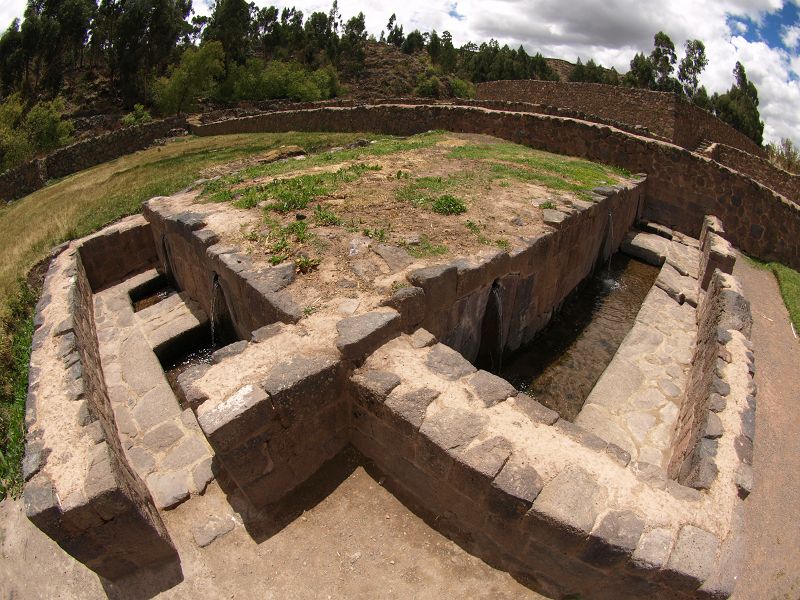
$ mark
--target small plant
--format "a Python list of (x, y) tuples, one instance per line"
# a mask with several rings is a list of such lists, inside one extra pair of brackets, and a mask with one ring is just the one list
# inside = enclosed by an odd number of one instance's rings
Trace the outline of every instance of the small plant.
[(404, 281), (396, 281), (391, 284), (391, 288), (390, 288), (392, 293), (395, 293), (401, 289), (408, 287), (410, 287), (408, 283)]
[(388, 228), (373, 228), (375, 229), (364, 228), (362, 231), (363, 235), (370, 238), (382, 243), (386, 242), (388, 238)]
[(539, 205), (539, 208), (543, 210), (548, 209), (553, 209), (557, 208), (555, 202), (549, 200), (544, 202)]
[(317, 311), (317, 307), (313, 306), (308, 306), (304, 307), (303, 312), (304, 316), (309, 316), (315, 312)]
[(311, 235), (308, 231), (308, 224), (304, 221), (295, 221), (281, 229), (281, 234), (288, 236), (293, 236), (295, 242), (301, 243), (307, 241)]
[(508, 240), (504, 239), (499, 239), (495, 241), (495, 245), (504, 250), (508, 250), (510, 246), (510, 244)]
[(432, 244), (427, 236), (422, 235), (420, 238), (419, 244), (406, 247), (407, 252), (412, 256), (416, 258), (422, 258), (446, 254), (448, 250), (445, 245), (438, 245)]
[(461, 214), (467, 211), (466, 203), (461, 199), (455, 196), (447, 194), (435, 199), (432, 204), (432, 209), (435, 213), (446, 215)]
[(318, 204), (315, 209), (313, 215), (314, 220), (317, 224), (325, 226), (339, 226), (342, 222), (341, 218), (337, 216), (334, 212), (325, 208)]
[(305, 255), (301, 255), (295, 260), (295, 264), (297, 272), (304, 274), (306, 274), (316, 269), (320, 264), (320, 259), (315, 258), (311, 258)]
[(288, 259), (288, 254), (273, 254), (268, 259), (271, 265), (277, 265), (284, 261)]
[(123, 126), (127, 127), (139, 125), (151, 122), (152, 118), (150, 114), (143, 105), (136, 103), (134, 107), (133, 111), (123, 116), (120, 122)]
[(510, 187), (510, 182), (507, 180), (503, 180), (499, 182), (499, 186), (502, 188), (506, 188)]
[(401, 179), (406, 179), (410, 178), (410, 173), (407, 172), (402, 170), (398, 170), (396, 174), (396, 179), (400, 180)]
[(272, 245), (270, 249), (273, 254), (277, 254), (281, 253), (289, 248), (289, 243), (285, 236), (280, 236)]
[(471, 220), (467, 220), (465, 224), (466, 228), (471, 232), (475, 234), (480, 234), (480, 229), (478, 225), (472, 221)]
[(250, 230), (250, 231), (243, 232), (243, 236), (246, 241), (253, 242), (257, 242), (259, 238), (259, 236), (258, 232), (254, 230)]

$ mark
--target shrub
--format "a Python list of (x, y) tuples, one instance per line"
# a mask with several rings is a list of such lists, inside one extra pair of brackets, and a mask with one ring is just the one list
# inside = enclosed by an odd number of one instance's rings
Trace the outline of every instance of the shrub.
[(31, 158), (36, 154), (50, 152), (68, 143), (73, 129), (72, 124), (62, 119), (64, 104), (61, 98), (36, 103), (26, 114), (19, 94), (12, 94), (0, 106), (0, 168), (4, 170)]
[(441, 82), (437, 76), (433, 75), (422, 80), (418, 85), (415, 91), (415, 95), (425, 97), (436, 98), (440, 98), (442, 94), (442, 86)]
[(464, 201), (460, 198), (449, 194), (447, 195), (443, 195), (433, 201), (432, 206), (432, 210), (437, 213), (445, 215), (461, 214), (467, 211), (467, 207)]
[(215, 99), (228, 103), (242, 100), (253, 101), (281, 99), (290, 99), (296, 101), (314, 101), (335, 97), (341, 92), (335, 70), (330, 66), (312, 71), (295, 62), (265, 61), (253, 57), (243, 65), (235, 65), (231, 67), (228, 76), (217, 88), (214, 93)]
[(178, 64), (170, 68), (168, 77), (161, 77), (156, 81), (155, 92), (156, 104), (162, 114), (180, 114), (195, 107), (198, 99), (212, 90), (216, 78), (222, 73), (224, 52), (221, 43), (216, 41), (203, 44), (200, 48), (190, 47), (185, 50)]
[(152, 118), (150, 114), (143, 105), (138, 103), (134, 105), (134, 110), (126, 115), (122, 117), (121, 121), (120, 121), (123, 126), (127, 127), (139, 125), (151, 122)]
[(449, 79), (452, 95), (452, 96), (458, 98), (474, 98), (476, 94), (475, 88), (473, 84), (467, 81), (453, 77)]

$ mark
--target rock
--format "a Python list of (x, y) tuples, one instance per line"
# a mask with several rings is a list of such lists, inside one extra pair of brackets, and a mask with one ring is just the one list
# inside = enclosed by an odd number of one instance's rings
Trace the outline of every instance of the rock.
[(558, 210), (548, 208), (542, 210), (542, 215), (544, 224), (559, 229), (568, 216), (567, 214)]
[(359, 397), (366, 402), (382, 402), (386, 399), (393, 389), (400, 385), (401, 381), (399, 377), (395, 374), (390, 372), (373, 369), (356, 372), (350, 379), (356, 384)]
[(528, 511), (543, 488), (543, 480), (533, 466), (519, 460), (516, 455), (512, 455), (492, 482), (489, 498), (490, 509), (504, 518), (522, 517)]
[(425, 419), (419, 431), (432, 442), (444, 450), (451, 450), (468, 445), (473, 439), (479, 435), (488, 421), (487, 417), (476, 412), (452, 408), (444, 408)]
[(408, 279), (411, 284), (424, 290), (428, 310), (434, 311), (452, 304), (456, 298), (458, 274), (456, 266), (446, 264), (432, 266), (414, 270), (408, 275)]
[(643, 533), (639, 540), (632, 557), (633, 564), (642, 569), (657, 571), (661, 569), (666, 563), (669, 557), (669, 553), (672, 545), (673, 533), (670, 529), (660, 528), (655, 528)]
[(214, 478), (213, 465), (213, 458), (209, 456), (196, 465), (192, 470), (192, 478), (196, 493), (203, 494), (205, 491), (208, 485)]
[(204, 524), (196, 525), (192, 528), (192, 534), (197, 545), (202, 548), (206, 547), (219, 538), (233, 530), (235, 525), (235, 521), (232, 516), (228, 515), (223, 517), (215, 515), (209, 518)]
[(161, 464), (161, 468), (170, 470), (175, 469), (180, 469), (192, 465), (209, 456), (209, 450), (199, 437), (192, 436), (187, 438), (178, 446), (169, 452)]
[(644, 522), (632, 511), (626, 510), (622, 511), (612, 511), (606, 514), (591, 534), (588, 540), (586, 549), (582, 556), (583, 561), (599, 566), (609, 566), (617, 563), (633, 553), (637, 546), (644, 529)]
[(389, 395), (385, 402), (385, 406), (404, 421), (411, 425), (412, 431), (417, 431), (422, 424), (425, 417), (428, 406), (440, 395), (440, 391), (426, 387), (402, 394), (394, 393)]
[(715, 439), (721, 437), (724, 432), (723, 424), (719, 416), (713, 412), (708, 412), (705, 430), (703, 438)]
[(436, 337), (432, 334), (423, 328), (419, 328), (409, 337), (409, 342), (412, 348), (419, 349), (426, 347), (429, 347), (436, 343)]
[(686, 299), (686, 289), (692, 287), (696, 282), (690, 278), (684, 277), (670, 264), (666, 263), (662, 267), (655, 281), (655, 285), (666, 292), (672, 298), (681, 305)]
[(266, 325), (252, 332), (251, 337), (251, 341), (254, 343), (259, 343), (267, 340), (279, 334), (283, 329), (283, 323), (271, 323), (273, 324)]
[(531, 510), (541, 518), (566, 533), (569, 538), (564, 541), (568, 544), (582, 541), (592, 531), (594, 524), (608, 497), (608, 491), (602, 486), (586, 471), (580, 467), (571, 465), (562, 470), (555, 478), (546, 485), (535, 501)]
[(754, 477), (752, 467), (749, 465), (744, 463), (740, 463), (735, 474), (735, 483), (739, 497), (744, 500), (751, 492), (754, 482)]
[(454, 381), (464, 376), (475, 372), (476, 368), (460, 354), (454, 350), (438, 342), (429, 352), (426, 362), (428, 368), (433, 372), (443, 378)]
[(395, 310), (388, 310), (382, 312), (374, 311), (360, 315), (343, 319), (337, 323), (338, 336), (336, 342), (337, 347), (345, 359), (358, 361), (362, 359), (400, 332), (400, 314)]
[(241, 340), (223, 347), (213, 353), (211, 359), (214, 364), (218, 364), (227, 358), (233, 356), (240, 354), (247, 348), (248, 344), (247, 340)]
[(388, 267), (390, 273), (394, 273), (404, 269), (413, 263), (413, 259), (409, 255), (404, 249), (396, 246), (392, 246), (384, 244), (376, 244), (371, 249), (382, 258)]
[(670, 242), (659, 235), (640, 232), (627, 235), (622, 244), (620, 249), (622, 252), (649, 264), (656, 266), (661, 266), (666, 258)]
[(170, 422), (161, 425), (146, 434), (143, 439), (144, 444), (150, 449), (158, 451), (166, 449), (173, 445), (183, 437), (183, 432), (174, 423)]
[(167, 383), (163, 382), (152, 389), (139, 399), (131, 412), (141, 432), (146, 432), (164, 422), (179, 416), (180, 408), (172, 391)]
[(421, 288), (410, 286), (398, 289), (390, 298), (383, 301), (381, 305), (393, 308), (401, 314), (402, 328), (406, 332), (414, 330), (423, 320), (426, 312), (425, 293)]
[(698, 586), (710, 576), (715, 565), (719, 540), (715, 535), (692, 525), (683, 525), (666, 566), (665, 570), (678, 576), (687, 578), (691, 581), (693, 586)]
[(189, 498), (189, 491), (187, 483), (187, 475), (183, 470), (178, 472), (160, 473), (154, 473), (147, 477), (147, 482), (148, 486), (153, 496), (157, 508), (167, 510), (174, 508)]
[(539, 423), (546, 425), (552, 425), (558, 421), (559, 417), (558, 413), (544, 406), (532, 398), (524, 394), (517, 394), (514, 399), (514, 406), (528, 417), (532, 422)]
[(469, 383), (478, 398), (486, 407), (490, 407), (518, 394), (517, 390), (509, 383), (505, 380), (481, 369), (470, 378)]

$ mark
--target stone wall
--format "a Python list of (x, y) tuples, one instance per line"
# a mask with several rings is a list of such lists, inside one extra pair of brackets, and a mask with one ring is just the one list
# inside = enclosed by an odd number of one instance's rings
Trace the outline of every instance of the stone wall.
[(746, 175), (781, 194), (794, 203), (800, 204), (800, 175), (793, 174), (777, 167), (765, 159), (758, 158), (728, 145), (719, 143), (713, 145), (706, 154), (719, 163)]
[(632, 135), (614, 128), (572, 119), (529, 113), (511, 113), (459, 106), (421, 106), (381, 105), (350, 108), (327, 108), (303, 111), (289, 111), (195, 126), (192, 131), (200, 136), (250, 132), (309, 131), (365, 131), (401, 135), (409, 135), (434, 129), (487, 134), (543, 150), (585, 158), (626, 168), (631, 172), (648, 174), (642, 217), (698, 237), (705, 214), (716, 215), (727, 223), (729, 241), (742, 250), (765, 260), (775, 260), (800, 269), (800, 207), (746, 176), (676, 146)]
[[(731, 391), (727, 366), (732, 360), (732, 354), (724, 348), (734, 331), (749, 340), (752, 321), (749, 303), (744, 297), (737, 281), (730, 275), (720, 270), (719, 265), (732, 270), (733, 264), (723, 265), (705, 259), (702, 271), (714, 273), (709, 277), (701, 273), (701, 278), (709, 280), (708, 289), (697, 311), (698, 331), (695, 351), (671, 445), (672, 453), (669, 464), (669, 475), (680, 482), (698, 489), (708, 489), (719, 472), (715, 461), (717, 440), (725, 431), (723, 423), (717, 414), (724, 410)], [(703, 233), (703, 256), (708, 257), (708, 249), (720, 236), (710, 229), (719, 223), (709, 219)], [(752, 375), (752, 354), (746, 365), (739, 370)], [(748, 395), (749, 412), (755, 409), (754, 395)], [(749, 441), (752, 448), (752, 434)], [(742, 462), (750, 464), (750, 459)]]
[(221, 292), (225, 309), (230, 316), (238, 338), (248, 340), (252, 331), (276, 321), (295, 322), (302, 316), (302, 310), (284, 288), (294, 280), (294, 264), (288, 263), (279, 268), (262, 271), (256, 270), (247, 255), (218, 243), (218, 239), (198, 215), (191, 213), (170, 214), (158, 212), (156, 199), (145, 204), (144, 214), (150, 224), (155, 248), (158, 255), (158, 264), (162, 271), (174, 280), (180, 290), (187, 292), (209, 316), (219, 312), (214, 305), (214, 275)]
[(639, 125), (669, 140), (673, 140), (675, 128), (674, 94), (591, 83), (558, 82), (531, 80), (509, 80), (482, 83), (477, 85), (477, 99), (482, 100), (501, 100), (538, 103), (580, 111), (587, 114), (635, 125)]
[(745, 151), (756, 156), (763, 156), (763, 150), (749, 138), (707, 112), (670, 93), (590, 83), (558, 82), (532, 80), (498, 81), (482, 83), (476, 87), (479, 100), (505, 100), (536, 103), (576, 110), (586, 113), (588, 120), (595, 120), (592, 116), (640, 126), (680, 146), (692, 150), (703, 140), (721, 142)]
[[(568, 296), (592, 271), (596, 264), (604, 262), (619, 246), (628, 230), (636, 220), (642, 201), (643, 182), (630, 187), (602, 188), (593, 202), (575, 201), (571, 215), (555, 210), (545, 210), (545, 220), (554, 230), (528, 240), (524, 249), (509, 253), (499, 251), (493, 254), (459, 260), (454, 263), (420, 269), (410, 274), (409, 281), (416, 287), (400, 289), (386, 304), (399, 310), (407, 331), (422, 326), (470, 360), (475, 362), (482, 348), (488, 349), (481, 330), (490, 294), (497, 294), (502, 307), (497, 343), (490, 349), (495, 355), (512, 352), (533, 338)], [(418, 310), (413, 297), (423, 298), (424, 310)]]
[(157, 139), (167, 137), (171, 129), (187, 127), (185, 118), (174, 117), (142, 125), (121, 129), (95, 137), (80, 141), (55, 151), (45, 157), (28, 162), (0, 174), (0, 200), (8, 202), (26, 195), (44, 186), (48, 180), (60, 178), (90, 167), (148, 147)]
[[(48, 274), (37, 312), (38, 327), (31, 359), (31, 379), (26, 411), (27, 444), (24, 465), (24, 500), (28, 517), (67, 552), (106, 579), (115, 579), (143, 567), (177, 560), (177, 554), (146, 488), (127, 463), (118, 435), (100, 364), (93, 314), (92, 291), (83, 263), (79, 244), (73, 244), (58, 258)], [(71, 283), (63, 287), (64, 277)]]

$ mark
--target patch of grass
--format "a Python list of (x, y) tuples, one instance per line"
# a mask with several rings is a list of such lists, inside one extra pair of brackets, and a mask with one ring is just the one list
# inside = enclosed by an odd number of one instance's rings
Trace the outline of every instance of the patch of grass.
[(466, 228), (471, 232), (475, 234), (480, 234), (480, 229), (478, 225), (472, 221), (468, 219), (465, 223)]
[(800, 335), (800, 272), (779, 263), (773, 262), (768, 264), (777, 278), (782, 297), (790, 315), (793, 324), (798, 335)]
[(548, 209), (556, 209), (556, 203), (552, 201), (546, 201), (540, 204), (539, 203), (539, 208), (543, 210)]
[(333, 211), (325, 208), (318, 204), (314, 210), (313, 217), (316, 224), (326, 226), (336, 226), (341, 225), (342, 221)]
[(508, 240), (504, 239), (497, 239), (499, 240), (495, 240), (495, 245), (504, 250), (508, 250), (510, 246), (510, 244)]
[(616, 183), (619, 179), (630, 175), (626, 170), (605, 165), (539, 151), (519, 145), (508, 143), (467, 145), (453, 148), (449, 155), (451, 159), (462, 159), (481, 160), (489, 163), (492, 177), (501, 180), (500, 186), (504, 186), (508, 180), (515, 180), (533, 182), (553, 189), (574, 192), (586, 191), (598, 186)]
[(782, 298), (789, 312), (790, 318), (797, 334), (800, 335), (800, 272), (777, 262), (765, 262), (745, 255), (747, 260), (754, 266), (758, 268), (770, 270), (776, 278)]
[(410, 287), (408, 283), (404, 281), (396, 281), (394, 282), (393, 282), (390, 289), (393, 294), (401, 289), (408, 287)]
[[(409, 202), (413, 205), (419, 207), (427, 207), (437, 212), (435, 205), (442, 210), (447, 210), (448, 204), (455, 207), (459, 200), (463, 205), (463, 201), (449, 193), (459, 189), (475, 179), (475, 173), (466, 171), (452, 174), (446, 177), (436, 176), (419, 177), (412, 180), (397, 191), (398, 199)], [(466, 204), (464, 210), (452, 213), (444, 212), (439, 214), (459, 214), (465, 212)]]
[(449, 251), (445, 245), (438, 245), (432, 244), (428, 237), (424, 235), (421, 235), (419, 244), (406, 246), (407, 253), (416, 258), (423, 258), (442, 255), (446, 254)]
[(466, 203), (461, 198), (448, 194), (439, 197), (434, 200), (431, 207), (433, 211), (439, 214), (448, 215), (461, 214), (467, 211)]
[(262, 201), (272, 200), (266, 208), (282, 213), (305, 209), (309, 203), (321, 196), (326, 196), (335, 192), (341, 185), (358, 180), (365, 172), (381, 170), (380, 165), (356, 164), (349, 167), (339, 169), (333, 172), (302, 175), (294, 177), (274, 180), (267, 184), (251, 186), (234, 191), (234, 206), (242, 208), (252, 208)]
[(304, 307), (303, 312), (304, 316), (309, 316), (315, 312), (317, 311), (317, 307), (313, 306), (308, 306)]

